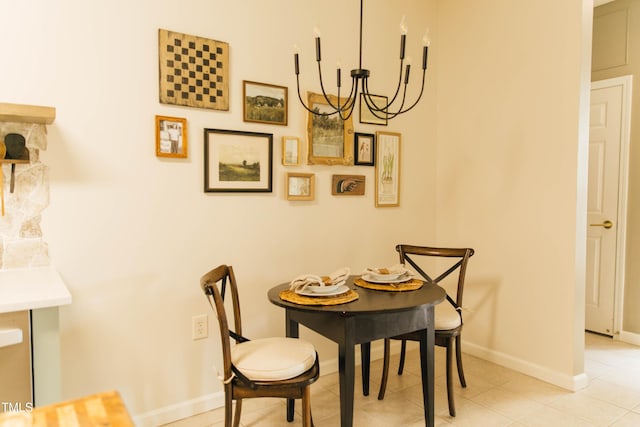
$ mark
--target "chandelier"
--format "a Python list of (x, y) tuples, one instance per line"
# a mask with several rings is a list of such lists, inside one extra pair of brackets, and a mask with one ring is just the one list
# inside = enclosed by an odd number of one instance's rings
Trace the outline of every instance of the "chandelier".
[[(400, 57), (400, 68), (397, 86), (393, 97), (385, 97), (378, 94), (370, 94), (369, 85), (370, 70), (362, 68), (362, 44), (363, 0), (360, 0), (359, 55), (359, 68), (351, 70), (351, 88), (348, 97), (341, 99), (341, 70), (339, 64), (337, 70), (337, 101), (332, 101), (326, 93), (322, 76), (321, 57), (321, 47), (320, 34), (316, 29), (315, 45), (319, 79), (322, 94), (327, 104), (333, 111), (321, 112), (316, 109), (312, 110), (303, 100), (300, 91), (299, 66), (299, 52), (294, 52), (294, 61), (298, 98), (305, 109), (311, 113), (320, 116), (330, 116), (336, 114), (343, 120), (348, 120), (352, 114), (360, 91), (365, 105), (376, 118), (383, 120), (392, 119), (413, 109), (421, 99), (423, 93), (426, 74), (428, 49), (430, 42), (426, 33), (423, 39), (422, 80), (419, 95), (413, 103), (405, 107), (406, 95), (411, 67), (411, 63), (408, 58), (405, 65), (405, 49), (407, 29), (403, 18), (401, 24)], [(402, 90), (401, 99), (399, 96)], [(382, 99), (386, 100), (381, 104)]]

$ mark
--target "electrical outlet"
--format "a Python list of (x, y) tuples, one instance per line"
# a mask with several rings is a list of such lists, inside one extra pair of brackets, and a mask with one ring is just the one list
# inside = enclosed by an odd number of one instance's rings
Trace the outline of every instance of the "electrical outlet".
[(203, 339), (208, 337), (208, 319), (206, 313), (201, 315), (193, 316), (192, 319), (192, 339), (194, 340)]

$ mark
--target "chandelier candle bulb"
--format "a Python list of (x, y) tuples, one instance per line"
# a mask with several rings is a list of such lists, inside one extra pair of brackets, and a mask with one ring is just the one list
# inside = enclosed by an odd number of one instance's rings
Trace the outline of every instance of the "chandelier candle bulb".
[(425, 45), (423, 48), (422, 68), (424, 70), (428, 69), (427, 68), (428, 47), (428, 45)]
[(321, 46), (320, 37), (321, 35), (319, 30), (316, 26), (314, 29), (315, 38), (316, 50), (316, 61), (319, 62), (321, 61)]
[(315, 41), (316, 43), (316, 58), (317, 62), (320, 62), (321, 60), (321, 46), (320, 37), (316, 37)]
[[(423, 48), (422, 69), (422, 74), (419, 91), (415, 99), (411, 102), (406, 98), (411, 66), (411, 61), (409, 57), (405, 59), (407, 36), (408, 30), (403, 16), (400, 25), (401, 36), (400, 53), (400, 71), (395, 92), (389, 96), (373, 95), (369, 92), (369, 79), (372, 73), (367, 69), (363, 67), (363, 6), (364, 0), (360, 0), (359, 41), (359, 48), (358, 67), (350, 70), (351, 86), (349, 95), (345, 98), (341, 98), (341, 66), (339, 61), (336, 72), (338, 97), (337, 105), (333, 103), (326, 91), (322, 76), (321, 63), (321, 48), (320, 33), (317, 27), (314, 28), (315, 35), (316, 57), (318, 68), (318, 76), (322, 94), (331, 111), (321, 111), (311, 108), (302, 98), (299, 74), (299, 57), (297, 51), (294, 56), (297, 94), (301, 104), (309, 113), (318, 116), (329, 116), (337, 114), (342, 121), (349, 120), (353, 113), (359, 97), (365, 102), (372, 115), (385, 122), (411, 110), (418, 104), (424, 93), (426, 74), (428, 47), (429, 43), (425, 35)], [(388, 100), (379, 105), (378, 97)], [(404, 90), (400, 91), (404, 83)]]

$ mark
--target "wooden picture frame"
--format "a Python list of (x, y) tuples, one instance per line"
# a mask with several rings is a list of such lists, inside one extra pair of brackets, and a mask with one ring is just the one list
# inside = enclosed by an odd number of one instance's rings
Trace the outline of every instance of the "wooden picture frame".
[(375, 134), (361, 133), (356, 132), (354, 140), (354, 165), (375, 166)]
[(286, 173), (286, 194), (287, 200), (291, 200), (310, 201), (315, 199), (315, 174), (311, 173)]
[(361, 196), (365, 194), (365, 185), (366, 179), (365, 175), (332, 175), (332, 195), (341, 196)]
[(376, 132), (377, 143), (375, 171), (375, 207), (390, 207), (399, 206), (400, 200), (400, 170), (401, 148), (401, 134), (392, 132)]
[(290, 136), (282, 136), (282, 165), (288, 166), (295, 165), (299, 165), (300, 161), (300, 140), (298, 137)]
[[(360, 123), (365, 124), (370, 124), (387, 126), (388, 120), (386, 117), (381, 119), (375, 115), (369, 108), (366, 103), (364, 99), (364, 94), (360, 94), (360, 103), (359, 110), (360, 118)], [(382, 106), (387, 105), (388, 99), (386, 96), (374, 95), (369, 95), (376, 106)]]
[[(308, 136), (308, 164), (341, 165), (353, 165), (353, 140), (354, 134), (352, 117), (345, 121), (341, 120), (338, 114), (327, 116), (319, 116), (310, 112), (309, 111), (307, 128)], [(308, 93), (308, 105), (311, 110), (319, 112), (330, 112), (332, 109), (322, 94)], [(338, 101), (337, 96), (329, 95), (328, 98), (335, 106)]]
[(272, 192), (273, 135), (266, 133), (250, 132), (216, 129), (204, 129), (204, 192)]
[(246, 122), (280, 125), (286, 126), (288, 122), (288, 89), (287, 87), (245, 80), (243, 83), (243, 120)]
[(174, 117), (155, 115), (156, 139), (156, 153), (157, 157), (186, 158), (188, 155), (188, 137), (187, 122), (186, 118)]

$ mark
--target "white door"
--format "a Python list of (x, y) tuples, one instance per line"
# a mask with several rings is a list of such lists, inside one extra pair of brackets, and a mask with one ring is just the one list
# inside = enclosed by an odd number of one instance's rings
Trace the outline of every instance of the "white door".
[(586, 309), (585, 328), (590, 331), (611, 335), (617, 334), (616, 308), (623, 278), (623, 265), (620, 261), (624, 256), (624, 220), (626, 216), (626, 203), (622, 203), (626, 197), (626, 156), (628, 144), (625, 139), (629, 113), (628, 102), (630, 90), (630, 79), (618, 78), (593, 83), (591, 91), (588, 196), (588, 210), (586, 292)]

